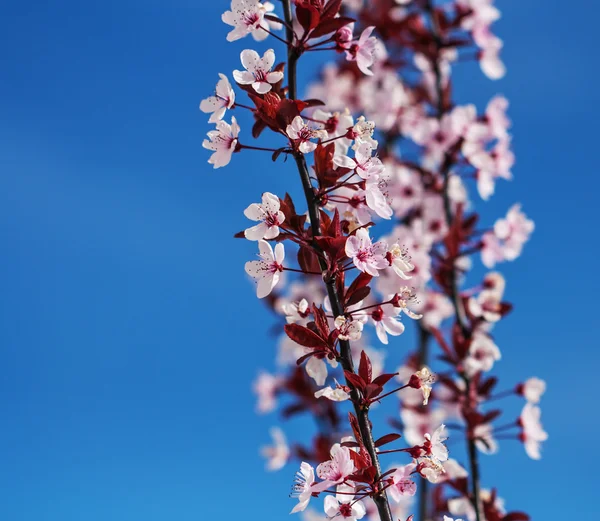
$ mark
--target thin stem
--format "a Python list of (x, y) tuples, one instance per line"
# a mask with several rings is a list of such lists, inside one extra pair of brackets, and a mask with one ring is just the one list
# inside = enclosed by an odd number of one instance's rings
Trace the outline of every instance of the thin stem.
[(291, 44), (291, 42), (283, 39), (276, 34), (262, 26), (259, 26), (259, 27), (275, 38), (283, 43), (287, 46), (289, 47)]
[(242, 150), (243, 149), (253, 150), (260, 151), (277, 152), (278, 150), (276, 149), (261, 147), (246, 145), (239, 143), (238, 144), (238, 149)]
[[(382, 473), (368, 414), (368, 407), (360, 405), (362, 398), (360, 392), (350, 384), (352, 398), (362, 440), (374, 466), (375, 470), (374, 482), (378, 483)], [(319, 203), (314, 189), (311, 183), (310, 176), (304, 155), (296, 151), (293, 153), (302, 184), (309, 214), (313, 238), (320, 236), (320, 224)], [(319, 264), (330, 301), (333, 315), (339, 316), (344, 314), (344, 308), (340, 297), (337, 292), (334, 276), (330, 273), (327, 261), (319, 255)], [(291, 99), (297, 99), (297, 63), (300, 53), (295, 46), (288, 46), (288, 94)], [(385, 490), (380, 490), (372, 496), (381, 521), (394, 521)], [(344, 370), (354, 373), (354, 367), (349, 341), (339, 340), (340, 361)], [(282, 0), (287, 35), (287, 39), (291, 41), (293, 37), (292, 27), (293, 23), (291, 0)], [(312, 247), (319, 249), (315, 241)]]
[(516, 394), (514, 389), (511, 389), (503, 391), (491, 396), (485, 400), (486, 403), (492, 401), (515, 395)]
[(299, 269), (290, 268), (286, 267), (283, 267), (283, 270), (286, 271), (296, 272), (299, 273), (313, 275), (321, 275), (321, 272), (306, 271)]
[(408, 387), (410, 386), (407, 384), (403, 386), (401, 386), (385, 394), (378, 397), (374, 400), (372, 401), (379, 401), (382, 399)]

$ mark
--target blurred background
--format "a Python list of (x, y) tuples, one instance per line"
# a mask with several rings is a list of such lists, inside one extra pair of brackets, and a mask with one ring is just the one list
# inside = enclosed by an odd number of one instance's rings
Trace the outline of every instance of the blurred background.
[[(229, 2), (131, 0), (88, 2), (4, 2), (0, 16), (0, 521), (116, 521), (285, 520), (294, 503), (288, 497), (294, 466), (267, 475), (257, 448), (270, 441), (268, 431), (278, 418), (256, 416), (250, 388), (259, 368), (274, 369), (275, 340), (268, 334), (273, 318), (258, 302), (242, 265), (255, 256), (255, 245), (232, 238), (247, 223), (241, 211), (264, 191), (297, 193), (298, 183), (291, 163), (271, 163), (268, 154), (235, 155), (229, 167), (213, 171), (201, 146), (209, 119), (198, 111), (198, 101), (211, 94), (219, 74), (239, 68), (239, 52), (247, 46), (284, 52), (278, 42), (224, 41), (228, 28), (219, 19)], [(494, 30), (506, 42), (502, 55), (509, 72), (499, 83), (486, 80), (475, 65), (456, 68), (457, 100), (483, 106), (497, 92), (509, 98), (517, 162), (512, 183), (500, 182), (489, 204), (474, 200), (490, 224), (517, 201), (537, 226), (519, 261), (499, 266), (508, 279), (507, 297), (517, 308), (495, 331), (504, 359), (494, 367), (506, 387), (533, 375), (546, 379), (550, 387), (542, 402), (543, 422), (550, 435), (541, 462), (530, 461), (518, 442), (503, 442), (498, 456), (482, 456), (484, 486), (496, 485), (508, 508), (528, 511), (534, 520), (558, 519), (575, 511), (578, 519), (593, 519), (598, 460), (592, 441), (599, 424), (592, 403), (599, 357), (592, 330), (597, 321), (594, 296), (600, 291), (591, 241), (598, 236), (598, 195), (597, 147), (600, 93), (596, 84), (596, 24), (600, 8), (589, 4), (585, 14), (561, 1), (498, 2), (504, 16)], [(399, 360), (413, 342), (409, 334), (390, 343), (390, 360)], [(283, 425), (290, 438), (303, 438), (310, 428), (301, 422)], [(301, 80), (313, 79), (318, 62), (310, 58), (302, 63)], [(251, 124), (245, 114), (236, 114), (246, 136)]]

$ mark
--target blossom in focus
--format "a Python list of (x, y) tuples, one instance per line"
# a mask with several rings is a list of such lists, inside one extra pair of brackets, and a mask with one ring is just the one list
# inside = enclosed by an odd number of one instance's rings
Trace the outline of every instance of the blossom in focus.
[(343, 401), (350, 399), (350, 395), (348, 393), (348, 388), (344, 388), (344, 386), (339, 385), (336, 380), (336, 388), (327, 387), (315, 392), (314, 395), (317, 398), (324, 397), (336, 402)]
[(270, 433), (273, 440), (273, 445), (261, 447), (261, 453), (267, 460), (266, 468), (270, 471), (274, 471), (279, 470), (285, 466), (290, 456), (290, 450), (287, 444), (286, 438), (282, 430), (277, 427), (270, 428)]
[(424, 437), (426, 441), (425, 445), (428, 451), (428, 455), (435, 460), (441, 463), (445, 462), (448, 458), (448, 450), (444, 442), (445, 442), (447, 438), (445, 425), (443, 424), (436, 429), (432, 435), (426, 433)]
[(348, 237), (345, 247), (345, 252), (348, 257), (352, 259), (355, 265), (359, 270), (374, 276), (379, 276), (378, 270), (386, 269), (389, 265), (385, 257), (387, 250), (386, 244), (382, 242), (373, 243), (369, 235), (369, 231), (365, 228), (361, 228), (356, 231), (355, 235)]
[(255, 221), (260, 221), (259, 224), (245, 230), (244, 234), (247, 239), (254, 241), (262, 239), (273, 239), (279, 235), (279, 226), (283, 223), (285, 218), (283, 213), (280, 209), (280, 201), (278, 197), (271, 193), (265, 192), (262, 197), (262, 203), (254, 203), (248, 206), (244, 211), (244, 215), (249, 219)]
[(220, 80), (217, 83), (214, 95), (202, 100), (199, 107), (202, 112), (207, 113), (212, 113), (209, 119), (209, 123), (215, 123), (223, 118), (227, 109), (232, 108), (235, 103), (235, 93), (232, 88), (227, 77), (223, 74), (219, 73)]
[(292, 123), (287, 125), (286, 133), (290, 139), (297, 143), (298, 149), (304, 154), (309, 153), (315, 150), (318, 144), (310, 141), (312, 139), (323, 139), (327, 137), (327, 132), (324, 130), (311, 128), (307, 123), (305, 123), (301, 116), (297, 116), (293, 119)]
[(202, 146), (207, 149), (214, 151), (208, 161), (209, 164), (213, 164), (215, 169), (225, 166), (230, 163), (231, 157), (237, 146), (238, 142), (238, 136), (240, 129), (235, 118), (233, 115), (231, 125), (222, 120), (216, 122), (216, 129), (207, 133), (209, 140), (204, 139)]
[(355, 62), (362, 73), (371, 77), (374, 73), (369, 69), (375, 62), (385, 57), (386, 53), (382, 43), (375, 37), (371, 35), (375, 27), (371, 26), (364, 29), (358, 40), (350, 43), (346, 50), (346, 60)]
[(373, 149), (369, 143), (365, 142), (357, 147), (355, 151), (355, 157), (351, 158), (347, 156), (334, 156), (334, 163), (338, 166), (351, 169), (356, 169), (357, 174), (362, 178), (367, 180), (372, 178), (377, 180), (384, 170), (384, 166), (380, 159), (373, 156)]
[(350, 454), (349, 448), (336, 443), (332, 447), (330, 451), (331, 460), (321, 463), (317, 467), (317, 476), (324, 481), (317, 485), (316, 490), (324, 490), (334, 485), (340, 484), (350, 475), (355, 471), (355, 466)]
[(281, 242), (276, 245), (274, 250), (268, 242), (264, 240), (258, 241), (260, 261), (250, 261), (245, 264), (245, 269), (246, 273), (257, 280), (257, 298), (263, 298), (270, 294), (272, 290), (278, 282), (283, 268), (282, 264), (285, 256), (284, 247)]
[(404, 332), (405, 328), (401, 321), (397, 318), (400, 314), (400, 309), (390, 304), (384, 304), (377, 307), (370, 315), (375, 325), (377, 337), (384, 344), (388, 345), (388, 339), (387, 335), (398, 336)]
[(271, 71), (275, 61), (275, 54), (272, 49), (268, 49), (261, 58), (255, 50), (247, 49), (241, 52), (241, 62), (246, 71), (233, 70), (233, 78), (241, 85), (252, 85), (252, 87), (257, 93), (262, 94), (269, 92), (272, 88), (272, 84), (275, 84), (283, 78), (283, 72), (279, 71)]
[(294, 513), (305, 510), (312, 496), (312, 486), (315, 481), (315, 475), (313, 467), (309, 464), (305, 462), (302, 462), (299, 470), (296, 474), (293, 487), (292, 488), (292, 496), (298, 498), (298, 504), (292, 509), (291, 513)]
[(353, 495), (338, 495), (335, 496), (331, 495), (325, 497), (324, 504), (324, 509), (329, 519), (339, 518), (339, 519), (347, 521), (356, 521), (362, 519), (366, 513), (366, 509), (364, 505), (361, 501), (355, 501)]
[(259, 0), (231, 0), (231, 10), (222, 14), (222, 21), (227, 24), (235, 28), (227, 34), (227, 40), (231, 42), (239, 39), (251, 34), (256, 41), (262, 41), (268, 36), (268, 32), (264, 29), (279, 28), (280, 24), (273, 23), (264, 18), (265, 14), (272, 12), (275, 6), (269, 2), (261, 4)]
[(406, 273), (413, 270), (414, 266), (411, 262), (407, 249), (401, 247), (395, 242), (388, 250), (388, 259), (393, 270), (401, 279), (407, 280), (412, 277)]
[(361, 337), (364, 326), (362, 322), (358, 320), (351, 320), (344, 316), (339, 316), (335, 318), (334, 323), (336, 328), (339, 332), (338, 338), (341, 340), (358, 341)]
[(421, 390), (423, 395), (423, 404), (424, 406), (428, 404), (429, 397), (432, 389), (432, 385), (437, 379), (436, 375), (430, 371), (428, 367), (424, 366), (418, 371), (412, 374), (408, 383), (409, 387)]

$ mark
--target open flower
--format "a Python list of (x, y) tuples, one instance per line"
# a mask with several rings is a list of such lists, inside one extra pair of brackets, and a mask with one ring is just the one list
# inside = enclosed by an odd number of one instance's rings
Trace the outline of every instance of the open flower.
[(257, 298), (263, 298), (270, 294), (272, 290), (278, 282), (283, 268), (282, 264), (285, 256), (284, 247), (282, 243), (278, 243), (274, 250), (268, 242), (264, 240), (259, 240), (259, 255), (262, 260), (256, 261), (250, 261), (245, 264), (245, 269), (246, 273), (254, 278), (258, 281), (257, 288)]
[(371, 35), (375, 27), (369, 26), (363, 30), (359, 39), (346, 46), (346, 59), (349, 61), (356, 61), (357, 66), (365, 75), (372, 76), (373, 72), (369, 69), (377, 60), (385, 56), (385, 49), (380, 41), (375, 37)]
[(347, 477), (354, 473), (355, 469), (355, 465), (351, 457), (349, 448), (336, 443), (332, 447), (330, 451), (331, 460), (321, 463), (317, 467), (317, 475), (324, 481), (317, 485), (316, 490), (321, 491), (344, 482)]
[(336, 328), (339, 332), (338, 338), (341, 340), (345, 340), (356, 341), (361, 338), (364, 325), (361, 321), (357, 320), (351, 320), (344, 316), (339, 316), (335, 318), (334, 323)]
[(491, 370), (495, 362), (501, 359), (501, 354), (499, 349), (490, 336), (483, 332), (476, 330), (474, 334), (469, 348), (468, 355), (464, 361), (464, 365), (465, 371), (468, 376), (472, 376), (481, 371), (487, 372)]
[(315, 392), (314, 395), (317, 398), (324, 397), (329, 399), (333, 401), (344, 401), (350, 399), (350, 396), (348, 392), (349, 388), (341, 385), (335, 380), (336, 386), (335, 388), (327, 387)]
[(517, 387), (517, 393), (523, 395), (528, 402), (534, 404), (538, 404), (540, 400), (546, 389), (546, 385), (545, 381), (540, 379), (536, 377), (532, 377), (527, 380), (522, 384)]
[(410, 279), (412, 277), (406, 273), (414, 270), (414, 266), (411, 262), (407, 249), (402, 247), (395, 243), (388, 250), (387, 257), (391, 267), (398, 276), (404, 280)]
[(208, 164), (213, 164), (215, 169), (225, 166), (229, 163), (238, 143), (238, 136), (240, 129), (235, 118), (233, 115), (231, 125), (222, 120), (216, 122), (216, 129), (207, 133), (210, 141), (205, 139), (202, 144), (204, 148), (215, 151), (208, 160)]
[(267, 50), (261, 58), (255, 50), (247, 49), (241, 52), (241, 61), (246, 71), (233, 70), (234, 79), (241, 85), (252, 85), (252, 87), (257, 93), (262, 94), (269, 92), (272, 88), (272, 84), (275, 84), (283, 78), (283, 73), (279, 71), (270, 72), (275, 60), (275, 52), (271, 49)]
[(231, 0), (231, 10), (222, 14), (222, 21), (227, 24), (235, 28), (227, 34), (227, 40), (231, 42), (242, 38), (251, 33), (255, 41), (261, 41), (267, 38), (270, 27), (276, 28), (280, 27), (280, 24), (273, 23), (264, 18), (265, 14), (274, 11), (274, 5), (269, 2), (262, 4), (257, 0)]
[(544, 430), (540, 421), (541, 415), (541, 409), (531, 403), (527, 403), (524, 407), (520, 416), (519, 421), (522, 427), (521, 440), (523, 441), (527, 455), (531, 458), (536, 460), (541, 459), (541, 454), (540, 450), (542, 442), (548, 440), (548, 435)]
[(401, 321), (397, 318), (400, 314), (400, 309), (396, 308), (390, 304), (386, 304), (379, 306), (370, 314), (375, 326), (378, 339), (384, 344), (388, 345), (388, 339), (387, 335), (398, 336), (404, 332), (405, 328)]
[(262, 197), (262, 204), (256, 203), (250, 205), (244, 210), (244, 214), (248, 219), (261, 222), (258, 224), (245, 230), (244, 234), (247, 239), (254, 241), (262, 239), (273, 239), (279, 235), (279, 225), (284, 222), (285, 217), (282, 211), (280, 211), (280, 201), (278, 197), (269, 192), (265, 192)]
[(437, 378), (435, 374), (430, 371), (428, 367), (424, 366), (423, 368), (411, 375), (408, 385), (412, 388), (421, 389), (423, 396), (423, 405), (427, 405), (432, 388), (432, 384), (436, 381)]
[(296, 474), (294, 484), (292, 488), (292, 496), (298, 498), (298, 504), (292, 509), (291, 513), (294, 513), (305, 510), (312, 496), (312, 486), (315, 481), (315, 476), (313, 467), (306, 462), (302, 462), (299, 470)]
[(400, 502), (402, 497), (403, 496), (414, 496), (416, 492), (416, 484), (410, 477), (417, 466), (413, 463), (405, 466), (400, 466), (391, 474), (392, 484), (388, 489), (389, 494), (395, 502)]
[(351, 258), (358, 269), (373, 276), (379, 276), (378, 270), (386, 269), (389, 265), (385, 257), (387, 250), (386, 244), (380, 241), (373, 244), (368, 231), (366, 228), (361, 228), (356, 231), (355, 235), (348, 237), (345, 247), (345, 252), (347, 256)]
[(227, 109), (232, 108), (235, 102), (235, 93), (232, 88), (227, 77), (223, 74), (219, 73), (220, 80), (218, 81), (214, 95), (202, 100), (199, 107), (202, 112), (207, 113), (212, 113), (209, 119), (209, 123), (215, 123), (222, 119)]
[(270, 446), (263, 446), (261, 449), (261, 453), (267, 460), (266, 468), (270, 471), (274, 471), (279, 470), (284, 467), (288, 460), (290, 455), (290, 450), (283, 432), (279, 427), (274, 427), (270, 429), (270, 433), (273, 440), (274, 444)]
[(445, 462), (448, 458), (448, 450), (444, 442), (445, 442), (447, 438), (445, 425), (443, 424), (436, 429), (432, 435), (428, 433), (424, 436), (426, 441), (425, 444), (429, 456), (435, 460), (441, 463)]
[(307, 124), (304, 121), (301, 116), (297, 116), (293, 119), (292, 123), (287, 125), (286, 132), (289, 138), (290, 138), (296, 142), (299, 150), (303, 153), (309, 153), (316, 149), (317, 144), (310, 141), (312, 139), (323, 139), (327, 137), (327, 133), (325, 130), (312, 128)]
[(366, 513), (366, 509), (364, 505), (361, 501), (354, 501), (354, 496), (350, 495), (340, 495), (338, 496), (326, 496), (324, 502), (324, 510), (330, 520), (338, 517), (342, 520), (349, 521), (356, 521), (362, 519)]
[(379, 158), (373, 155), (374, 148), (367, 142), (363, 142), (356, 148), (354, 159), (344, 155), (334, 156), (334, 164), (343, 168), (356, 169), (357, 174), (364, 179), (379, 179), (385, 168), (383, 164)]

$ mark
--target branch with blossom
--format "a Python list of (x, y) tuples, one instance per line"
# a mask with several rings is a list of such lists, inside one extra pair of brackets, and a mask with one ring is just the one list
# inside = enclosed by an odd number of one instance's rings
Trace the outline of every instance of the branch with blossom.
[[(290, 446), (281, 428), (272, 428), (273, 445), (262, 448), (270, 470), (280, 469), (293, 457), (302, 461), (292, 491), (298, 501), (291, 512), (305, 511), (311, 499), (322, 496), (325, 515), (353, 521), (367, 516), (384, 521), (408, 517), (412, 500), (419, 493), (419, 519), (463, 517), (471, 521), (516, 521), (529, 519), (523, 512), (505, 512), (495, 489), (482, 489), (478, 452), (495, 453), (499, 439), (515, 438), (523, 441), (528, 456), (540, 458), (540, 445), (547, 437), (540, 423), (539, 400), (546, 386), (540, 379), (530, 379), (505, 392), (494, 393), (498, 379), (487, 375), (501, 355), (491, 331), (513, 307), (504, 300), (505, 279), (497, 272), (486, 273), (481, 283), (469, 283), (473, 256), (479, 254), (485, 268), (518, 258), (534, 227), (517, 204), (490, 228), (478, 228), (480, 218), (468, 197), (471, 182), (483, 201), (492, 197), (497, 179), (510, 179), (513, 162), (505, 98), (495, 97), (481, 116), (474, 105), (453, 104), (451, 67), (475, 58), (488, 78), (497, 79), (505, 73), (498, 54), (502, 44), (489, 27), (500, 15), (490, 0), (453, 0), (434, 5), (430, 0), (376, 0), (365, 5), (359, 0), (281, 0), (282, 14), (271, 3), (254, 0), (233, 0), (222, 21), (233, 27), (227, 38), (230, 42), (251, 35), (256, 41), (275, 40), (262, 54), (251, 48), (240, 52), (242, 69), (232, 70), (236, 87), (249, 97), (242, 105), (226, 74), (221, 74), (214, 93), (199, 105), (215, 126), (202, 145), (213, 152), (209, 162), (217, 169), (230, 163), (234, 154), (268, 152), (275, 163), (292, 156), (304, 195), (301, 205), (290, 196), (264, 192), (243, 213), (253, 223), (235, 236), (257, 242), (260, 259), (246, 262), (246, 273), (256, 281), (256, 293), (281, 317), (283, 334), (278, 359), (282, 369), (276, 376), (263, 371), (255, 383), (259, 412), (268, 413), (287, 401), (281, 411), (284, 417), (305, 413), (313, 416), (317, 432), (311, 444)], [(418, 324), (419, 346), (395, 372), (384, 371), (384, 352), (367, 344), (370, 331), (383, 346), (406, 331), (403, 315)], [(320, 81), (308, 87), (306, 98), (299, 97), (297, 64), (307, 52), (335, 52), (341, 59), (324, 67)], [(252, 140), (269, 131), (280, 141), (276, 147), (248, 144), (234, 116), (226, 123), (227, 110), (244, 109), (253, 116)], [(503, 411), (487, 404), (511, 394), (524, 396), (527, 402), (520, 417), (507, 425), (494, 425)], [(400, 415), (389, 419), (394, 430), (371, 423), (370, 410), (396, 396), (400, 399)], [(450, 457), (446, 442), (448, 430), (466, 439), (465, 465)], [(432, 339), (440, 348), (438, 375), (430, 369)], [(384, 469), (383, 460), (393, 454), (408, 459)], [(285, 54), (285, 60), (277, 64), (275, 46)]]

